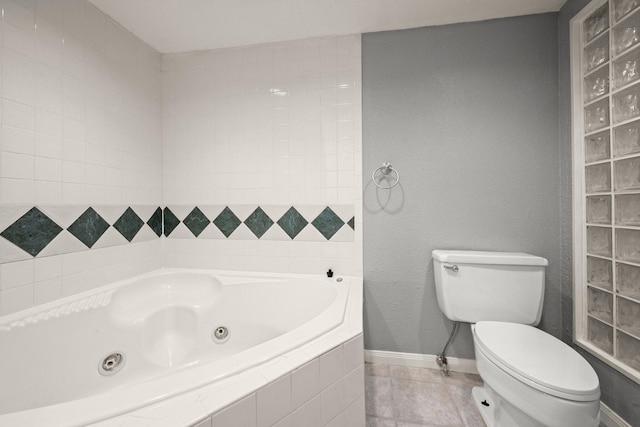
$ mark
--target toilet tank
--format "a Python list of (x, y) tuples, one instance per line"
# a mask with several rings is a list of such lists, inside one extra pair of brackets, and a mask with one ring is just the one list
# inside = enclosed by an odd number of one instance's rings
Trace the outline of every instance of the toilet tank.
[(466, 251), (449, 250), (436, 250), (432, 251), (437, 298), (440, 309), (450, 320), (474, 323), (486, 320), (502, 321), (532, 325), (536, 325), (540, 322), (544, 294), (545, 268), (548, 264), (547, 260), (537, 256), (521, 253)]

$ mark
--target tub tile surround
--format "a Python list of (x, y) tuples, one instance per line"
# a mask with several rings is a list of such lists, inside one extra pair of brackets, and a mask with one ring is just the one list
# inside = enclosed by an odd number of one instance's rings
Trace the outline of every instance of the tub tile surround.
[[(281, 214), (287, 207), (256, 207), (243, 221), (232, 211), (244, 212), (253, 208), (241, 207), (234, 208), (213, 206), (194, 207), (185, 216), (185, 207), (162, 208), (145, 206), (127, 207), (106, 206), (86, 207), (71, 206), (31, 207), (26, 213), (14, 220), (15, 216), (28, 208), (16, 206), (11, 207), (3, 206), (0, 210), (0, 236), (25, 252), (1, 253), (0, 262), (8, 262), (37, 257), (44, 249), (43, 256), (80, 250), (77, 244), (69, 244), (68, 233), (84, 244), (85, 248), (116, 245), (134, 241), (150, 240), (161, 236), (183, 238), (243, 238), (252, 237), (267, 240), (282, 240), (295, 239), (311, 241), (354, 241), (354, 227), (353, 206), (302, 207), (297, 210), (292, 206)], [(110, 226), (125, 240), (108, 238)], [(299, 209), (309, 216), (309, 222), (300, 214)], [(308, 225), (312, 226), (307, 233), (302, 233)], [(210, 225), (214, 225), (207, 232), (203, 233)], [(181, 219), (173, 212), (179, 212)], [(74, 219), (79, 211), (83, 212)], [(247, 233), (244, 226), (252, 233)], [(273, 219), (265, 211), (269, 211)], [(207, 214), (214, 219), (210, 220)]]
[(54, 2), (3, 0), (0, 4), (2, 8), (2, 81), (0, 92), (2, 100), (0, 159), (0, 203), (5, 204), (42, 205), (75, 204), (93, 205), (160, 204), (162, 199), (161, 158), (162, 153), (160, 55), (86, 1), (63, 0)]
[[(0, 95), (0, 233), (0, 316), (162, 267), (162, 242), (157, 236), (158, 225), (148, 221), (162, 202), (162, 117), (161, 56), (85, 0), (36, 1), (1, 0), (0, 39), (2, 58)], [(102, 235), (91, 227), (97, 219), (96, 213), (110, 225)], [(90, 207), (96, 211), (71, 226)], [(21, 226), (6, 230), (30, 211)], [(146, 223), (135, 233), (140, 224), (131, 211)]]
[(162, 257), (161, 231), (162, 213), (159, 206), (37, 206), (8, 205), (0, 207), (0, 315), (8, 314), (103, 285), (133, 275), (160, 268)]
[(361, 35), (349, 35), (219, 50), (167, 55), (162, 56), (163, 121), (163, 201), (173, 215), (165, 231), (172, 229), (164, 243), (165, 265), (171, 267), (193, 267), (300, 273), (322, 273), (331, 267), (337, 274), (362, 275), (362, 160)]
[(359, 199), (361, 168), (361, 70), (360, 35), (312, 39), (238, 48), (163, 56), (163, 114), (165, 203), (169, 206), (176, 204), (265, 204), (320, 205), (350, 204)]
[[(299, 272), (315, 271), (321, 274), (331, 267), (340, 274), (348, 274), (348, 267), (342, 254), (350, 255), (355, 236), (353, 206), (339, 205), (329, 206), (267, 206), (255, 208), (251, 206), (213, 206), (191, 207), (177, 206), (173, 208), (183, 220), (178, 218), (171, 209), (153, 206), (0, 206), (0, 273), (1, 285), (0, 314), (5, 314), (40, 303), (49, 302), (51, 298), (71, 295), (74, 289), (80, 291), (92, 288), (94, 283), (107, 283), (102, 280), (92, 279), (87, 286), (61, 286), (62, 273), (45, 277), (57, 283), (40, 284), (37, 288), (43, 291), (36, 294), (34, 264), (28, 260), (38, 259), (38, 265), (61, 265), (63, 260), (46, 258), (81, 252), (91, 252), (90, 258), (99, 258), (94, 252), (102, 248), (117, 247), (133, 243), (162, 240), (163, 233), (173, 239), (208, 239), (266, 241), (262, 247), (249, 252), (250, 257), (265, 255), (275, 256), (278, 262), (270, 262), (268, 257), (261, 265), (263, 271), (292, 271), (290, 258), (294, 254), (312, 261), (296, 264)], [(196, 258), (186, 263), (170, 256), (165, 258), (170, 266), (195, 266)], [(295, 240), (299, 244), (306, 242), (314, 246), (287, 247), (285, 252), (277, 243)], [(199, 262), (198, 267), (229, 269), (229, 265), (212, 263), (211, 257), (209, 263)], [(313, 257), (319, 248), (324, 255), (320, 265)], [(224, 244), (217, 249), (228, 257), (231, 251)], [(343, 246), (331, 248), (321, 248), (329, 243)], [(64, 261), (67, 266), (76, 257), (70, 256)], [(123, 278), (122, 274), (110, 274), (106, 277)], [(74, 267), (74, 274), (80, 273), (83, 267)], [(145, 264), (161, 266), (159, 261)], [(93, 261), (89, 265), (97, 266), (101, 262)], [(244, 270), (240, 262), (234, 268)], [(233, 210), (245, 220), (238, 218)], [(134, 268), (137, 273), (145, 272)], [(207, 215), (215, 218), (212, 222)]]
[[(362, 184), (361, 41), (359, 35), (311, 39), (232, 49), (161, 56), (85, 0), (20, 2), (15, 0), (2, 0), (2, 82), (0, 86), (0, 185), (0, 233), (33, 208), (31, 222), (42, 221), (42, 230), (21, 249), (13, 243), (25, 240), (24, 235), (8, 232), (0, 240), (0, 285), (0, 315), (103, 284), (105, 279), (89, 277), (89, 271), (115, 269), (101, 276), (117, 279), (142, 270), (114, 255), (117, 248), (139, 260), (142, 243), (156, 259), (143, 262), (144, 266), (190, 267), (316, 273), (332, 268), (340, 274), (362, 275)], [(139, 213), (136, 206), (190, 206), (163, 225), (176, 228), (168, 239), (150, 243), (160, 226), (156, 218)], [(143, 224), (130, 213), (107, 218), (104, 210), (109, 207), (130, 207)], [(206, 211), (202, 206), (230, 206), (227, 217)], [(340, 218), (319, 214), (327, 206)], [(90, 207), (95, 210), (71, 226)], [(341, 212), (339, 206), (347, 206), (350, 212)]]
[(0, 315), (5, 315), (89, 290), (140, 274), (162, 268), (162, 244), (161, 239), (156, 238), (131, 244), (101, 247), (50, 256), (41, 256), (25, 260), (0, 264)]

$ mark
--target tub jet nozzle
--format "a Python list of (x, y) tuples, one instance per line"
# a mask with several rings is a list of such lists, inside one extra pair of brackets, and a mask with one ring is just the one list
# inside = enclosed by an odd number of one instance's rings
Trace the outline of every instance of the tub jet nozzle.
[(223, 326), (219, 326), (215, 328), (214, 329), (212, 333), (212, 340), (216, 343), (221, 344), (225, 342), (229, 339), (229, 331), (227, 327)]
[(105, 376), (112, 375), (119, 371), (123, 367), (125, 362), (125, 358), (124, 353), (120, 352), (115, 352), (109, 354), (103, 358), (99, 364), (98, 369), (101, 374)]

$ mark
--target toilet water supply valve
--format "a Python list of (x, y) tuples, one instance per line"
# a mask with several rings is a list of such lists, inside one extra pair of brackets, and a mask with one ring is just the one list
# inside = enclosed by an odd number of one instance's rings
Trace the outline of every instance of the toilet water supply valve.
[(448, 360), (444, 354), (441, 354), (436, 357), (436, 362), (440, 368), (442, 374), (446, 375), (444, 376), (449, 376), (448, 364)]
[(446, 376), (450, 376), (449, 375), (448, 361), (445, 354), (447, 349), (455, 335), (459, 326), (459, 322), (454, 321), (454, 325), (449, 337), (445, 345), (441, 354), (436, 357), (436, 362), (440, 368), (442, 374)]

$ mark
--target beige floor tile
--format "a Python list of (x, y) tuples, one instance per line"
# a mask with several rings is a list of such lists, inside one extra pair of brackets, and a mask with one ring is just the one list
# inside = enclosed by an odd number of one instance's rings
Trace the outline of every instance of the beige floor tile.
[[(403, 422), (398, 422), (396, 427), (441, 427), (443, 426), (432, 424), (419, 424)], [(460, 426), (455, 425), (449, 425), (445, 427), (465, 427), (461, 425), (458, 425)]]
[(391, 380), (389, 377), (382, 377), (365, 375), (365, 411), (367, 415), (378, 417), (394, 419), (392, 387)]
[(459, 372), (450, 372), (448, 376), (443, 376), (442, 378), (444, 383), (450, 385), (459, 385), (474, 386), (478, 386), (484, 384), (480, 376), (476, 374), (463, 373)]
[(460, 415), (464, 422), (465, 427), (485, 427), (485, 424), (473, 401), (472, 392), (472, 386), (451, 385), (446, 385), (447, 388), (457, 408)]
[(397, 427), (396, 421), (393, 419), (380, 418), (376, 417), (367, 416), (366, 423), (366, 427)]
[[(397, 427), (443, 427), (443, 426), (436, 424), (423, 424), (407, 423), (403, 421), (398, 421)], [(445, 427), (465, 427), (461, 424), (459, 425), (448, 425)]]
[(451, 372), (449, 376), (443, 376), (439, 370), (423, 368), (381, 364), (365, 364), (366, 427), (486, 427), (472, 399), (471, 390), (474, 386), (482, 385), (482, 380), (478, 375), (455, 372)]
[(461, 425), (463, 421), (459, 415), (456, 407), (445, 385), (443, 384), (392, 378), (393, 400), (393, 412), (397, 421), (401, 421), (421, 424), (428, 423), (443, 426), (454, 426)]

